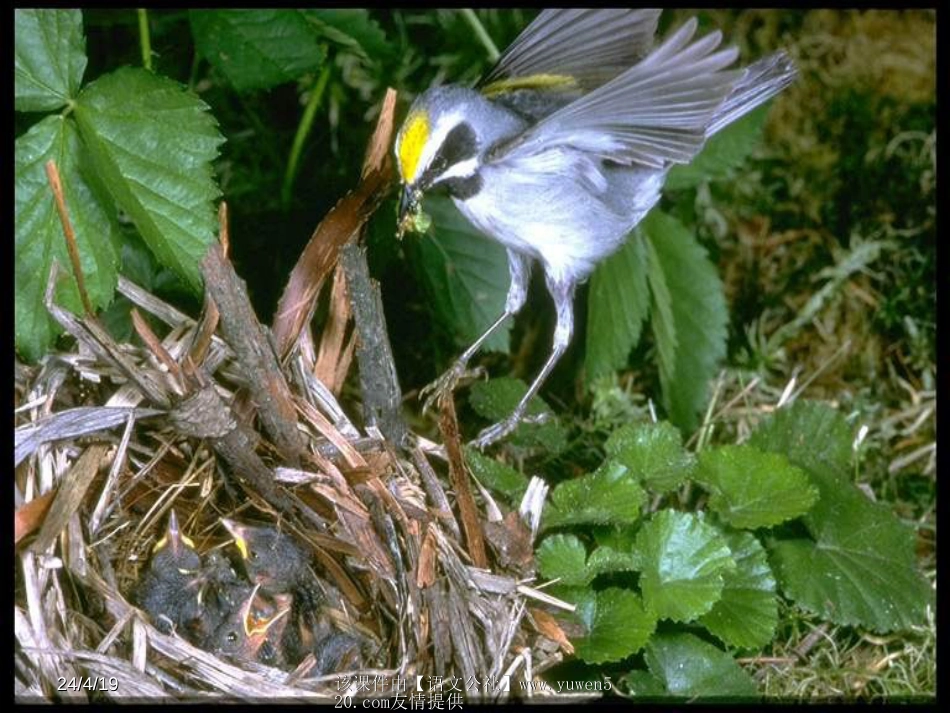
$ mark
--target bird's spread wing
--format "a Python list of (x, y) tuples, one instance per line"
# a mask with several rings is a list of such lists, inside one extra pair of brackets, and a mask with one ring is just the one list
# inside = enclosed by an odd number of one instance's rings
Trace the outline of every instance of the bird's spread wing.
[(572, 85), (586, 91), (598, 87), (617, 76), (647, 55), (652, 45), (660, 10), (600, 9), (560, 9), (542, 11), (532, 23), (519, 35), (503, 54), (494, 67), (478, 84), (478, 88), (489, 96), (518, 88), (556, 88), (559, 83)]
[(717, 51), (722, 35), (715, 31), (691, 43), (697, 24), (693, 17), (647, 57), (605, 84), (549, 115), (514, 139), (493, 149), (489, 157), (491, 161), (518, 161), (551, 150), (576, 149), (618, 162), (660, 168), (672, 163), (689, 162), (701, 148), (720, 108), (744, 75), (742, 71), (724, 70), (738, 57), (735, 47)]

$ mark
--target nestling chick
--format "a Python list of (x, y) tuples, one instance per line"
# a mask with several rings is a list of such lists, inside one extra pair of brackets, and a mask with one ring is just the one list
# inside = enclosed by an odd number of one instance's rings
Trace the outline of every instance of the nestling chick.
[(199, 600), (199, 593), (204, 581), (201, 561), (192, 541), (181, 533), (176, 513), (172, 510), (169, 517), (166, 533), (156, 544), (147, 570), (142, 574), (134, 593), (134, 597), (139, 606), (146, 611), (156, 627), (165, 634), (176, 630), (184, 637), (194, 641), (192, 633), (196, 620), (200, 621), (204, 610)]

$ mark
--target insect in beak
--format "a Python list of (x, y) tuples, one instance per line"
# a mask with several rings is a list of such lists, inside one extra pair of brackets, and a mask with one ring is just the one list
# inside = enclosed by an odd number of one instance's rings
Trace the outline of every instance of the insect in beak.
[(431, 219), (421, 209), (422, 192), (407, 185), (403, 190), (399, 201), (397, 224), (397, 239), (401, 239), (407, 230), (414, 232), (425, 232), (431, 223)]

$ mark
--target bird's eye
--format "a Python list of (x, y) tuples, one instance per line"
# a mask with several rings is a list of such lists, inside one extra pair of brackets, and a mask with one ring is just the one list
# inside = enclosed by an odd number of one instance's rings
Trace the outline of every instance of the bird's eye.
[(238, 640), (238, 636), (236, 632), (231, 631), (226, 635), (226, 639), (228, 643), (234, 643)]
[(251, 550), (249, 553), (249, 559), (255, 562), (258, 558), (258, 554), (255, 550)]

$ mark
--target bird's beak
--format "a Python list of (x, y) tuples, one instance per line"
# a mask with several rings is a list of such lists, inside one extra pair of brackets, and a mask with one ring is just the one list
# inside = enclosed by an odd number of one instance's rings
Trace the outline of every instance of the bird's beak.
[(397, 224), (400, 235), (404, 232), (408, 219), (419, 210), (419, 204), (421, 200), (421, 193), (422, 192), (407, 184), (403, 189), (400, 198), (398, 210), (398, 220)]
[(249, 555), (246, 538), (246, 529), (238, 523), (226, 518), (221, 518), (221, 521), (224, 526), (233, 537), (235, 544), (239, 551), (243, 560), (247, 560)]
[(166, 546), (170, 547), (172, 552), (176, 558), (180, 556), (182, 550), (185, 545), (193, 547), (194, 543), (187, 537), (182, 535), (176, 513), (173, 508), (170, 513), (166, 532), (164, 536), (155, 546), (152, 551), (156, 552)]
[(414, 212), (418, 209), (420, 198), (420, 192), (409, 185), (403, 187), (400, 199), (399, 208), (399, 222), (403, 223), (408, 215)]

